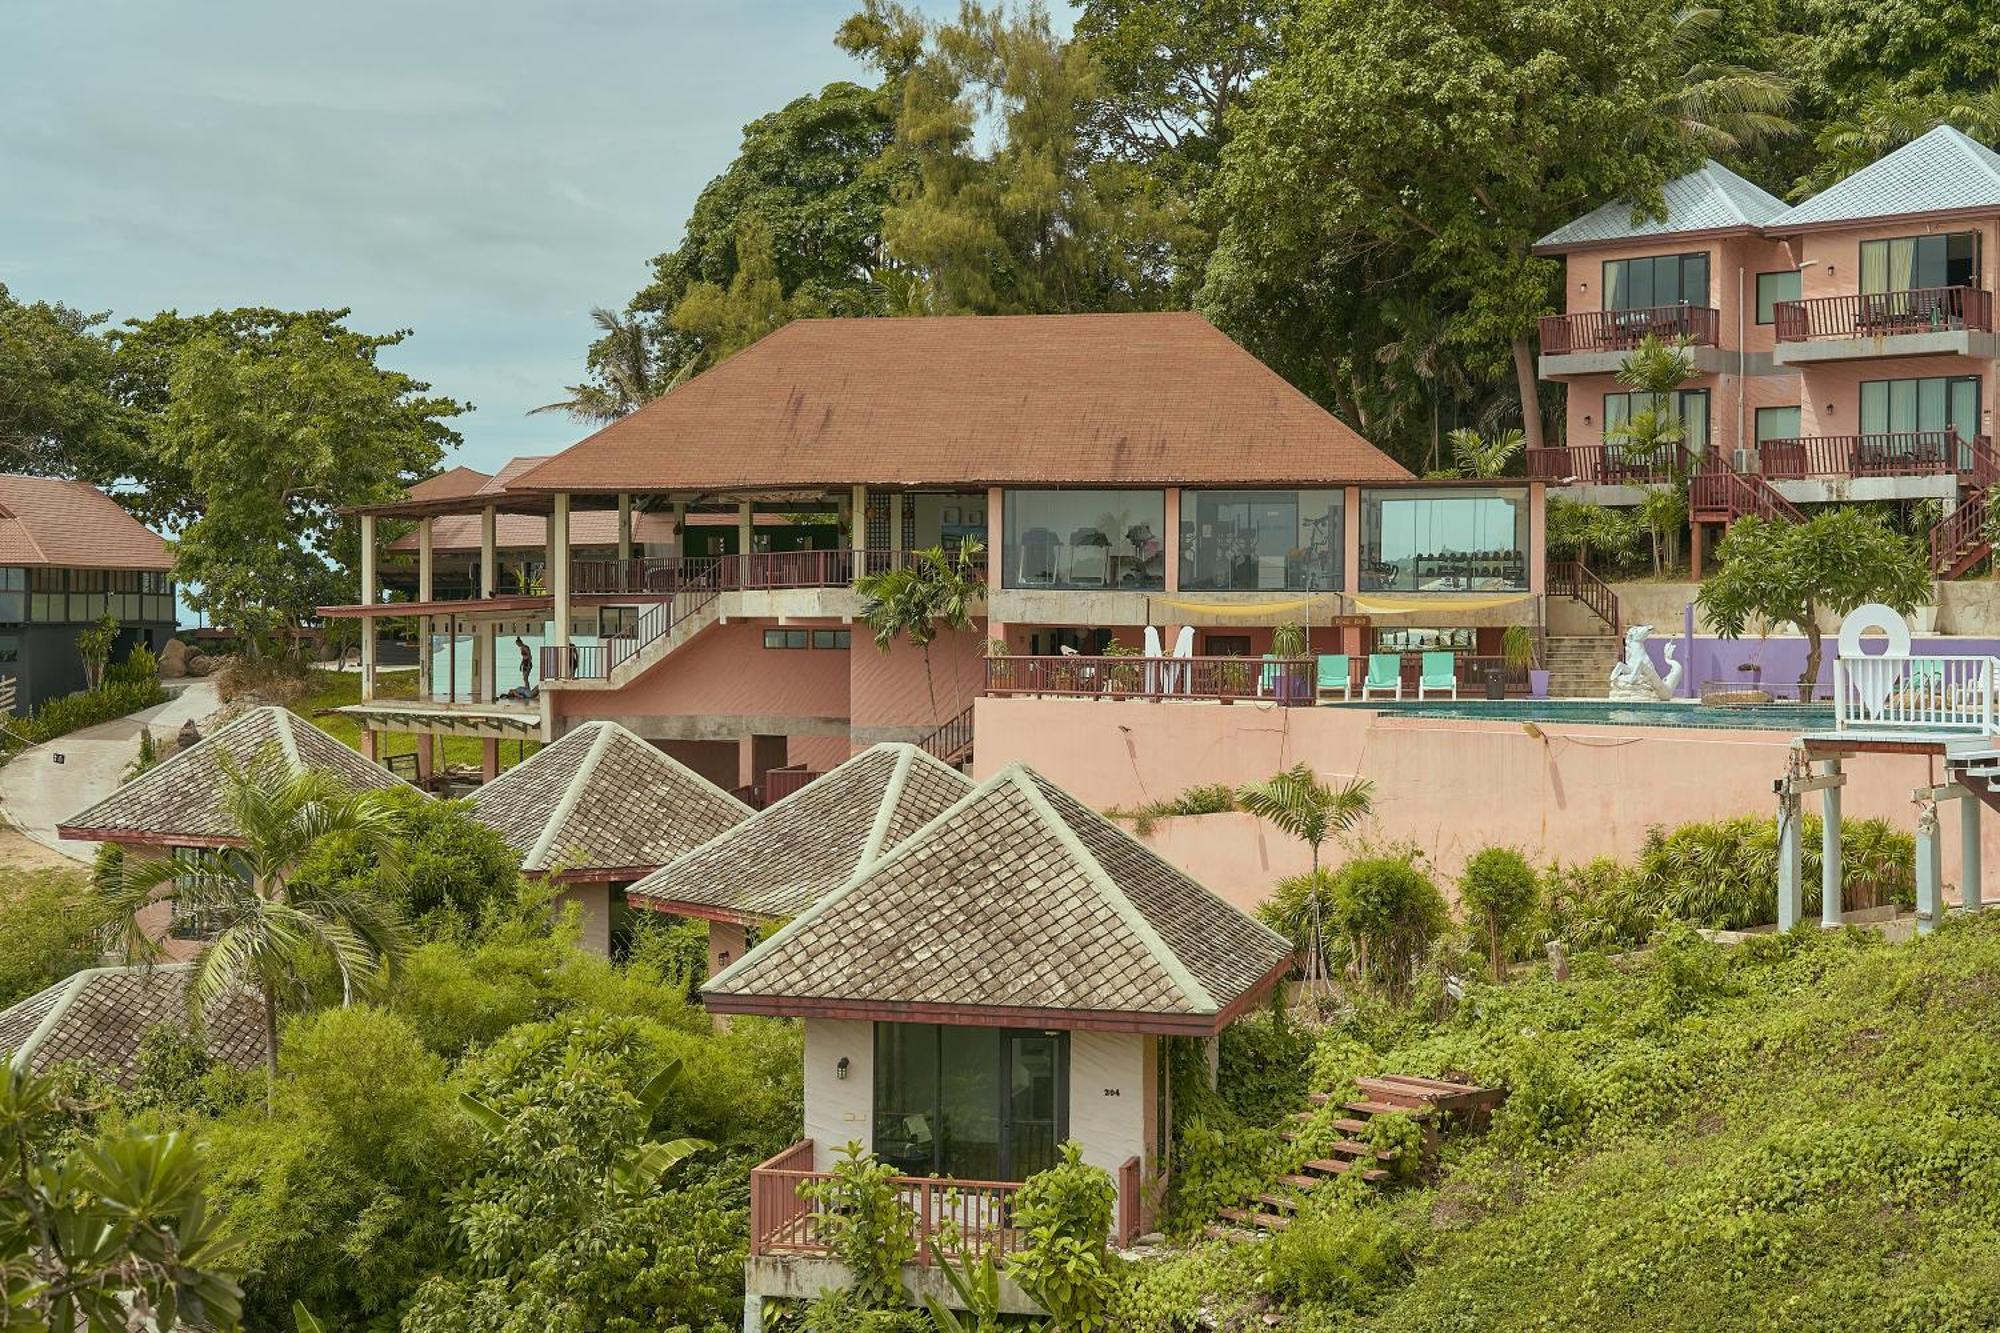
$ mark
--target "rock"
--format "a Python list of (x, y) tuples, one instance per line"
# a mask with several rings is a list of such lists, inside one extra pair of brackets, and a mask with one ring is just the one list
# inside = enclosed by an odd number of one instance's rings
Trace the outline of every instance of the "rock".
[(187, 661), (191, 654), (191, 650), (185, 642), (176, 637), (169, 639), (162, 649), (158, 659), (158, 670), (161, 678), (179, 678), (187, 675)]
[(190, 653), (185, 660), (184, 666), (186, 675), (198, 677), (205, 677), (211, 674), (219, 665), (216, 659), (210, 655), (199, 653)]
[(201, 734), (193, 718), (184, 721), (177, 734), (176, 741), (176, 749), (183, 750), (189, 748), (201, 741)]

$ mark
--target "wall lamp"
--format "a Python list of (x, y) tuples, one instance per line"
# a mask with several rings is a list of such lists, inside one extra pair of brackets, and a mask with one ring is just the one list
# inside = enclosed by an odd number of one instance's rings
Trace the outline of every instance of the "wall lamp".
[(844, 1056), (837, 1061), (835, 1068), (836, 1080), (845, 1081), (848, 1077), (850, 1066), (850, 1059)]

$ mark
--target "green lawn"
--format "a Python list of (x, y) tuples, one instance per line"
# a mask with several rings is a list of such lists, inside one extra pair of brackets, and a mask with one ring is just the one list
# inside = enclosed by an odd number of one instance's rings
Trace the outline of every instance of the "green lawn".
[[(313, 681), (312, 689), (290, 705), (292, 709), (347, 746), (359, 750), (361, 729), (352, 717), (322, 711), (360, 702), (360, 673), (316, 669), (309, 673)], [(410, 700), (416, 698), (417, 674), (414, 670), (378, 673), (377, 698)], [(441, 745), (443, 762), (477, 768), (481, 762), (481, 740), (468, 737), (447, 737)], [(407, 733), (383, 733), (377, 759), (385, 760), (392, 754), (415, 753), (417, 738)], [(500, 744), (500, 759), (503, 770), (540, 748), (540, 742), (503, 740)]]

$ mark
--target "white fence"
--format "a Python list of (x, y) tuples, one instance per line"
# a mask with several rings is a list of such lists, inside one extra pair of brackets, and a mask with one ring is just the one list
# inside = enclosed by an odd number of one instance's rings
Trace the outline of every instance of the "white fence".
[(1874, 729), (1975, 731), (1988, 734), (1995, 732), (1995, 685), (2000, 679), (2000, 658), (1984, 656), (1862, 656), (1837, 658), (1834, 663), (1834, 701), (1836, 730)]

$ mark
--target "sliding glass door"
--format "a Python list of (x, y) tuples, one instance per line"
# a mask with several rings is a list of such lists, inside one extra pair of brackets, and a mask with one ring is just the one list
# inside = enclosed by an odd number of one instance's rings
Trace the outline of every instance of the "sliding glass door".
[(1054, 1164), (1058, 1145), (1067, 1137), (1068, 1040), (1064, 1033), (880, 1022), (875, 1026), (874, 1152), (903, 1174), (977, 1180), (1019, 1181)]
[(1860, 245), (1862, 295), (1870, 295), (1976, 285), (1978, 280), (1977, 234), (1966, 232), (1866, 241)]
[(1954, 453), (1953, 466), (1960, 471), (1970, 467), (1970, 442), (1977, 433), (1980, 421), (1980, 382), (1978, 377), (1931, 377), (1911, 379), (1864, 381), (1860, 387), (1860, 417), (1863, 451), (1870, 456), (1865, 461), (1884, 461), (1890, 458), (1928, 459)]

